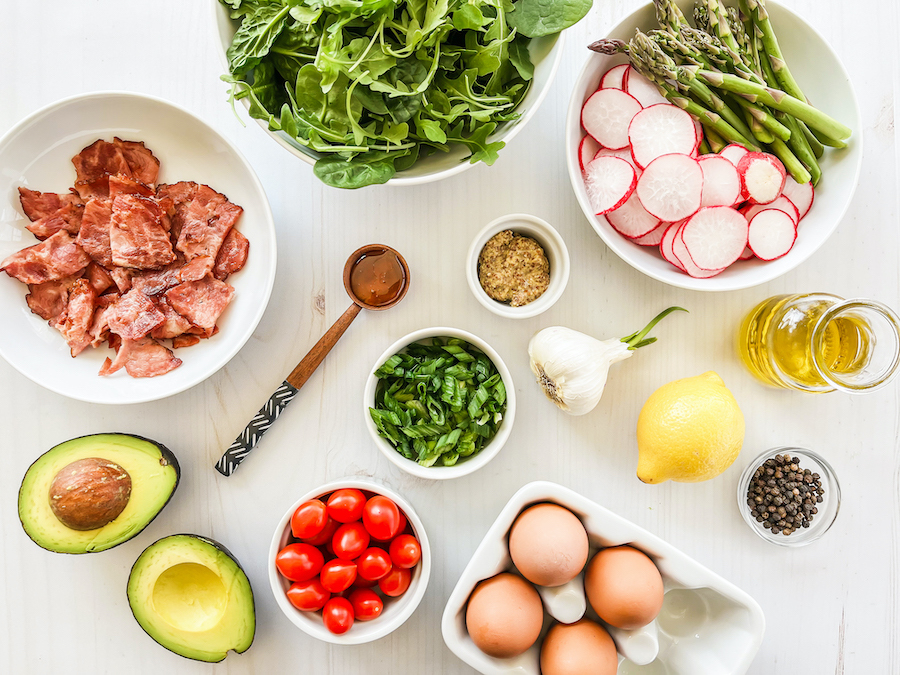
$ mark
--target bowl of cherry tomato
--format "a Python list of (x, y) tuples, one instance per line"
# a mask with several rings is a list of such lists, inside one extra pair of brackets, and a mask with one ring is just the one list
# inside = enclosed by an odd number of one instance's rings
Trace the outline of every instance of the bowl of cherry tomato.
[(304, 495), (286, 512), (275, 531), (269, 553), (269, 579), (277, 603), (289, 620), (311, 636), (334, 644), (360, 644), (376, 640), (394, 631), (412, 615), (424, 595), (430, 574), (431, 555), (423, 524), (410, 504), (395, 492), (374, 482), (358, 479), (343, 479), (322, 486)]

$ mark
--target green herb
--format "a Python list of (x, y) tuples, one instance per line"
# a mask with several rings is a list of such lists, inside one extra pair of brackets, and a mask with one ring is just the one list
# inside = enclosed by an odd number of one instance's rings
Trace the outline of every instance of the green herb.
[(460, 459), (478, 453), (495, 434), (502, 420), (506, 402), (506, 389), (495, 366), (485, 354), (467, 342), (454, 338), (434, 338), (431, 345), (416, 343), (409, 345), (405, 352), (392, 356), (374, 373), (379, 379), (375, 397), (375, 407), (368, 410), (381, 435), (405, 457), (425, 466), (452, 466)]
[(494, 0), (221, 0), (241, 23), (227, 52), (230, 73), (222, 78), (231, 84), (231, 100), (248, 98), (250, 116), (265, 121), (271, 131), (280, 131), (319, 155), (314, 173), (326, 184), (346, 189), (382, 183), (436, 151), (446, 152), (452, 144), (464, 144), (470, 151), (469, 162), (494, 163), (505, 143), (488, 140), (500, 125), (519, 118), (516, 109), (528, 90), (533, 75), (528, 36), (532, 22), (539, 26), (539, 36), (560, 30), (582, 17), (591, 0)]

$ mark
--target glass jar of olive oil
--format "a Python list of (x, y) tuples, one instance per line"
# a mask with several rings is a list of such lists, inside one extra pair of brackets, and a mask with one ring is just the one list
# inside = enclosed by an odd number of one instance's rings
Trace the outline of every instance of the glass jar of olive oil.
[(851, 393), (867, 393), (887, 384), (894, 376), (900, 363), (900, 320), (894, 311), (881, 303), (864, 299), (845, 300), (835, 295), (816, 293), (775, 296), (760, 303), (743, 320), (738, 335), (738, 348), (742, 360), (752, 374), (765, 383), (773, 386), (817, 393), (839, 390)]

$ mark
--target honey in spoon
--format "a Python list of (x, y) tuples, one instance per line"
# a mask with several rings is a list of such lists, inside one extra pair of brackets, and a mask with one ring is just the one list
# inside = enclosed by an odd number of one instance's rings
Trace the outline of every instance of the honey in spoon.
[(407, 281), (404, 268), (396, 253), (391, 250), (384, 249), (367, 251), (356, 260), (350, 273), (350, 289), (354, 297), (364, 304), (369, 306), (378, 307), (392, 302), (402, 293)]

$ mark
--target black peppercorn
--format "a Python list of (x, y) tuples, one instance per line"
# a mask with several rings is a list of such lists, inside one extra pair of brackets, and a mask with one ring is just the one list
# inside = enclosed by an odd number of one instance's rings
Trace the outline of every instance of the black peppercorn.
[(768, 459), (756, 469), (748, 487), (747, 502), (752, 517), (773, 533), (788, 536), (799, 528), (809, 528), (814, 516), (819, 511), (815, 505), (824, 502), (824, 488), (819, 474), (806, 469), (801, 468), (799, 458), (786, 455), (777, 455)]

